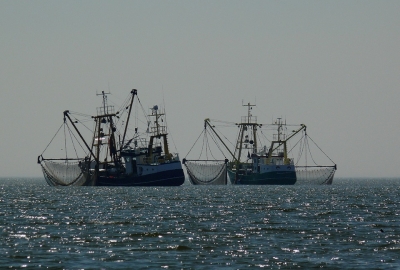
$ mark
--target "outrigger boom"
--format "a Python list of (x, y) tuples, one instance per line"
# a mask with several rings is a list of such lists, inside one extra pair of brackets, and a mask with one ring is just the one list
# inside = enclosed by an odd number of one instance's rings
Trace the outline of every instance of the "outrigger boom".
[[(41, 166), (46, 180), (52, 186), (87, 185), (102, 186), (178, 186), (184, 183), (185, 179), (178, 153), (171, 153), (168, 146), (167, 131), (166, 125), (160, 125), (159, 120), (163, 120), (165, 113), (158, 112), (158, 105), (153, 106), (151, 115), (144, 114), (146, 121), (139, 120), (136, 114), (135, 129), (127, 129), (130, 122), (134, 102), (143, 108), (139, 98), (135, 99), (138, 91), (134, 88), (119, 111), (115, 112), (113, 106), (109, 106), (107, 100), (107, 94), (103, 90), (101, 94), (103, 101), (101, 107), (97, 107), (97, 115), (90, 117), (94, 123), (94, 129), (91, 134), (91, 146), (75, 123), (83, 123), (83, 121), (73, 121), (68, 110), (64, 111), (64, 135), (70, 135), (70, 144), (78, 158), (72, 159), (67, 156), (67, 137), (64, 142), (66, 158), (47, 159), (43, 158), (43, 153), (38, 158), (38, 162)], [(84, 154), (80, 153), (74, 148), (77, 140)], [(125, 122), (119, 120), (127, 112)], [(132, 137), (127, 141), (128, 131), (131, 131)], [(149, 121), (149, 117), (156, 117), (155, 121)], [(78, 161), (72, 165), (72, 160)], [(141, 124), (148, 123), (146, 127)]]
[[(292, 185), (296, 183), (298, 179), (309, 179), (310, 172), (319, 183), (326, 184), (331, 184), (337, 166), (307, 166), (307, 157), (305, 157), (306, 166), (298, 166), (303, 151), (299, 151), (298, 161), (294, 162), (294, 158), (289, 158), (287, 153), (293, 153), (292, 151), (296, 146), (300, 148), (308, 146), (307, 126), (302, 124), (288, 135), (283, 130), (287, 123), (283, 124), (280, 118), (272, 125), (278, 125), (278, 134), (274, 134), (272, 141), (263, 135), (270, 145), (267, 150), (267, 143), (261, 148), (258, 147), (259, 142), (262, 143), (258, 134), (263, 129), (265, 125), (257, 123), (257, 117), (253, 116), (251, 111), (255, 105), (248, 102), (246, 105), (241, 105), (247, 107), (247, 116), (243, 116), (240, 123), (234, 124), (240, 128), (233, 151), (229, 148), (219, 133), (209, 118), (204, 119), (204, 133), (203, 145), (201, 150), (206, 149), (205, 153), (212, 153), (211, 148), (209, 148), (206, 129), (209, 128), (215, 143), (219, 142), (223, 145), (222, 149), (226, 149), (228, 156), (231, 156), (230, 162), (226, 162), (226, 171), (232, 184), (257, 185)], [(216, 185), (225, 183), (221, 175), (223, 166), (222, 160), (202, 159), (195, 160), (185, 158), (184, 161), (191, 182), (196, 185), (203, 184)], [(298, 134), (304, 131), (302, 138), (294, 145), (292, 149), (288, 150), (288, 141)], [(243, 154), (245, 149), (249, 150), (246, 160)], [(296, 145), (304, 139), (304, 144)], [(217, 145), (218, 149), (222, 151), (219, 145)], [(204, 147), (205, 141), (207, 145)]]

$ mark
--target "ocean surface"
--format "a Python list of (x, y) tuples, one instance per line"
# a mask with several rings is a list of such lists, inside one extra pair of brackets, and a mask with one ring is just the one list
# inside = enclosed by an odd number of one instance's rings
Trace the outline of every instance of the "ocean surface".
[(400, 179), (334, 179), (333, 185), (255, 186), (194, 186), (187, 184), (180, 187), (70, 187), (62, 188), (48, 187), (43, 178), (2, 178), (0, 182), (0, 269), (158, 269), (311, 269), (315, 268), (336, 269), (400, 269), (400, 212), (399, 207)]

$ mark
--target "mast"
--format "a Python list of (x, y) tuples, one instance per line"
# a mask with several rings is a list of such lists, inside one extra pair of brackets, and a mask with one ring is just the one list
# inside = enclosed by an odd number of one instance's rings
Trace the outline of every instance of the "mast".
[[(252, 130), (253, 134), (253, 138), (250, 142), (253, 147), (252, 152), (256, 154), (257, 146), (257, 137), (256, 133), (257, 131), (257, 127), (262, 125), (257, 123), (256, 117), (251, 114), (252, 107), (257, 105), (249, 103), (241, 106), (248, 106), (248, 111), (247, 116), (243, 116), (241, 122), (236, 124), (240, 129), (238, 136), (234, 153), (232, 153), (228, 146), (224, 142), (218, 134), (210, 123), (210, 119), (208, 118), (204, 120), (205, 124), (210, 127), (213, 132), (231, 155), (236, 164), (240, 163), (241, 154), (243, 147), (243, 142), (244, 134), (249, 126)], [(236, 154), (238, 150), (238, 154)]]
[[(281, 146), (283, 145), (284, 149), (284, 162), (285, 164), (289, 164), (289, 160), (287, 157), (287, 141), (288, 141), (302, 130), (306, 130), (306, 125), (303, 124), (302, 123), (300, 128), (296, 130), (294, 130), (292, 134), (288, 137), (282, 140), (281, 141), (280, 134), (280, 129), (282, 128), (282, 124), (280, 120), (279, 122), (278, 125), (278, 140), (271, 141), (271, 146), (268, 153), (267, 164), (269, 164), (272, 156), (272, 153)], [(274, 146), (275, 144), (279, 144), (275, 147)]]
[[(152, 134), (150, 137), (150, 141), (148, 147), (148, 152), (147, 156), (150, 160), (153, 154), (153, 149), (154, 139), (157, 138), (163, 138), (164, 151), (164, 155), (166, 160), (170, 160), (171, 159), (171, 155), (169, 151), (167, 136), (168, 134), (166, 125), (163, 125), (159, 123), (159, 119), (166, 114), (157, 110), (159, 109), (157, 105), (156, 105), (151, 108), (152, 112), (152, 114), (148, 116), (153, 117), (154, 117), (154, 124), (151, 128), (151, 132)], [(161, 121), (163, 121), (162, 118)]]
[[(257, 133), (256, 135), (258, 123), (257, 122), (257, 118), (251, 114), (252, 107), (257, 105), (248, 103), (249, 104), (243, 105), (242, 103), (242, 106), (247, 106), (248, 108), (248, 112), (247, 116), (243, 116), (242, 119), (241, 123), (235, 124), (239, 126), (240, 126), (240, 136), (239, 134), (240, 140), (238, 137), (237, 146), (238, 154), (237, 161), (240, 162), (241, 154), (243, 147), (243, 142), (244, 132), (249, 128), (253, 129), (252, 130), (253, 136), (253, 140), (249, 141), (249, 142), (252, 146), (252, 153), (256, 153), (257, 147)], [(246, 137), (246, 141), (248, 140)]]
[[(94, 135), (97, 139), (97, 144), (93, 144), (96, 146), (96, 154), (98, 163), (100, 163), (99, 158), (100, 160), (100, 147), (102, 144), (101, 139), (107, 135), (104, 134), (104, 130), (101, 126), (101, 124), (105, 124), (109, 123), (108, 130), (108, 134), (109, 138), (108, 145), (109, 154), (111, 158), (111, 162), (114, 162), (115, 165), (119, 162), (117, 154), (116, 147), (115, 133), (116, 129), (114, 125), (113, 118), (118, 114), (114, 112), (114, 106), (109, 106), (107, 103), (107, 94), (111, 93), (105, 93), (103, 90), (102, 93), (97, 95), (101, 95), (103, 98), (103, 102), (102, 107), (97, 107), (97, 116), (92, 116), (96, 123), (96, 129)], [(104, 162), (104, 164), (110, 163), (107, 160), (108, 152)]]
[(128, 114), (126, 123), (123, 135), (123, 138), (121, 144), (120, 149), (121, 151), (124, 144), (125, 139), (128, 125), (129, 123), (132, 107), (134, 99), (134, 96), (137, 95), (137, 90), (135, 89), (134, 88), (131, 92), (132, 96), (130, 105)]
[(107, 107), (107, 111), (106, 113), (107, 100), (107, 96), (105, 95), (110, 94), (111, 94), (110, 92), (106, 93), (103, 90), (101, 94), (96, 94), (97, 96), (102, 95), (103, 97), (103, 110), (104, 114), (107, 114), (108, 113), (108, 109)]

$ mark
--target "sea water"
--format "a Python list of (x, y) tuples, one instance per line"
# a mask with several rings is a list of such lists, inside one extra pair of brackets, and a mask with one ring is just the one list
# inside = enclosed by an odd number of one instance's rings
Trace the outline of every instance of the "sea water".
[(333, 269), (400, 269), (400, 211), (398, 205), (400, 190), (400, 179), (335, 179), (333, 185), (255, 186), (194, 186), (187, 184), (177, 187), (48, 187), (44, 179), (10, 179), (0, 179), (0, 269), (38, 268), (69, 269), (208, 269), (214, 268), (233, 269), (302, 269), (318, 268)]

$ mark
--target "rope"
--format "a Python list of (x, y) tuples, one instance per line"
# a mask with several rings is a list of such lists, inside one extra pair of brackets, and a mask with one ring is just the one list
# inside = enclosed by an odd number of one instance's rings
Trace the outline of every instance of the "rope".
[(172, 135), (172, 134), (168, 128), (167, 115), (165, 107), (164, 95), (163, 97), (164, 111), (165, 115), (165, 117), (164, 115), (167, 130), (165, 131), (169, 132), (167, 133), (171, 135), (169, 137), (172, 141), (172, 143), (176, 152), (178, 153), (179, 152), (174, 140), (173, 136)]
[(311, 140), (318, 148), (334, 165), (335, 163), (329, 158), (330, 157), (326, 155), (324, 151), (322, 151), (322, 149), (313, 141), (311, 137), (307, 135), (307, 137), (311, 139)]
[(204, 139), (206, 136), (205, 134), (203, 137), (203, 142), (202, 147), (200, 151), (199, 158), (200, 160), (201, 155), (202, 155), (205, 143), (204, 144)]
[(314, 163), (314, 164), (318, 165), (313, 158), (310, 147), (309, 146), (309, 145), (307, 137), (306, 136), (307, 141), (308, 151), (312, 160)]
[(199, 139), (202, 134), (203, 134), (204, 130), (204, 128), (198, 137), (195, 142), (192, 146), (189, 151), (185, 157), (186, 158), (193, 148)]
[[(221, 136), (219, 137), (222, 137), (233, 146), (235, 145), (218, 129), (217, 128), (215, 125), (214, 130), (217, 131), (219, 132), (217, 133)], [(231, 127), (233, 126), (228, 126)], [(214, 119), (213, 121), (215, 121)]]
[(58, 133), (65, 123), (64, 121), (59, 128), (56, 133), (51, 140), (44, 150), (41, 155), (43, 155), (43, 154), (47, 149), (54, 139)]
[[(77, 139), (75, 135), (68, 126), (68, 128), (69, 134), (71, 138), (73, 137), (77, 141), (81, 148), (83, 148), (82, 146)], [(75, 152), (76, 157), (78, 158), (78, 154), (73, 140), (71, 139), (72, 144)]]
[(225, 156), (225, 155), (223, 151), (217, 141), (217, 138), (214, 137), (216, 136), (212, 133), (208, 132), (210, 135), (212, 139), (216, 145), (217, 147), (224, 156)]
[(64, 126), (64, 142), (65, 156), (67, 160), (68, 156), (68, 151), (66, 141), (67, 141), (66, 138), (66, 126), (68, 126), (67, 122)]
[[(208, 155), (209, 149), (208, 138), (207, 133), (204, 133), (203, 142), (201, 153), (202, 153), (204, 148), (205, 152), (205, 154), (207, 161), (208, 159)], [(199, 158), (200, 160), (200, 156), (201, 156), (200, 154)]]
[(303, 155), (304, 147), (305, 147), (304, 144), (304, 136), (303, 134), (302, 140), (300, 142), (298, 157), (296, 164), (297, 165), (300, 160), (302, 155)]
[(304, 134), (296, 143), (288, 152), (289, 154), (297, 145), (297, 143), (298, 145), (300, 141), (301, 142), (304, 137)]

